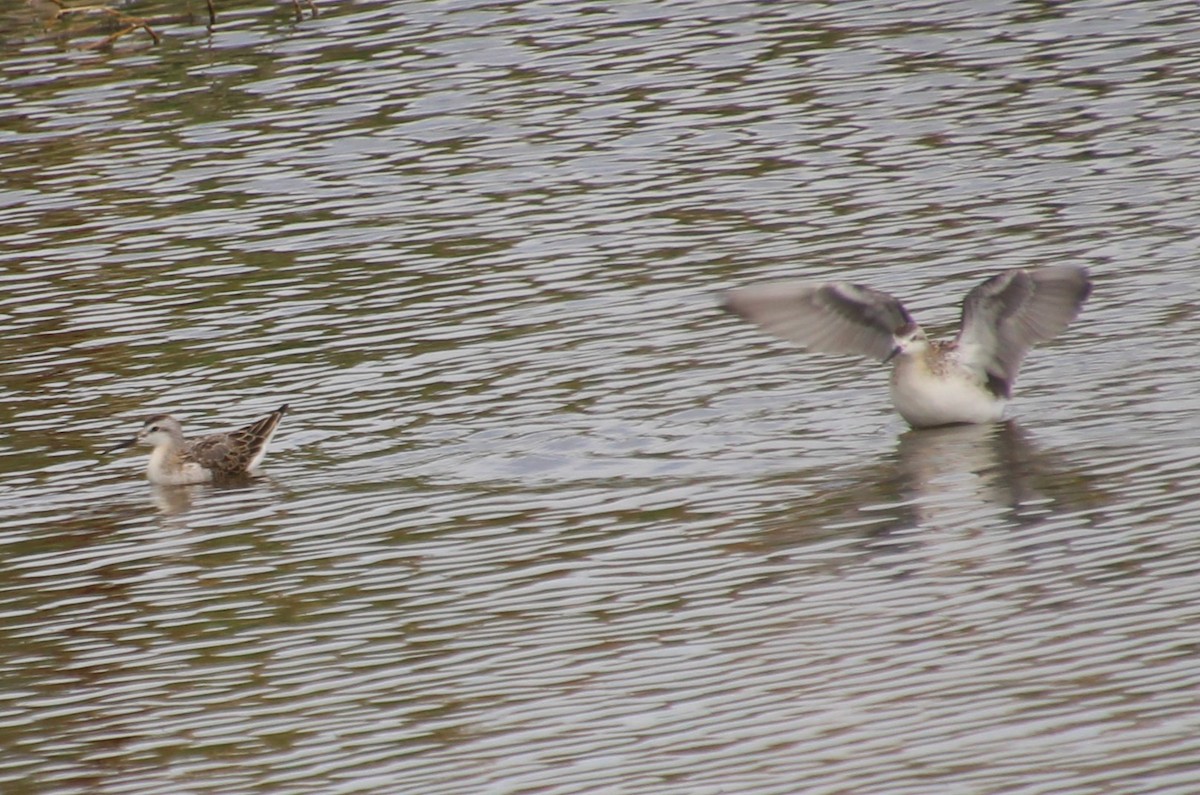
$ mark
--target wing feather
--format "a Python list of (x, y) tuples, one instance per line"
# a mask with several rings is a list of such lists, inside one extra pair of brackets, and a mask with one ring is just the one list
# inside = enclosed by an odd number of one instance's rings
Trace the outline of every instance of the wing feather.
[(1077, 316), (1090, 293), (1092, 285), (1086, 269), (1075, 266), (1051, 266), (1033, 270), (1015, 269), (991, 277), (970, 291), (963, 302), (962, 323), (958, 339), (965, 361), (984, 370), (992, 377), (1002, 379), (1010, 390), (1025, 356), (1034, 344), (1051, 340), (1061, 334)]
[(187, 451), (188, 456), (212, 471), (227, 474), (238, 474), (246, 472), (262, 459), (266, 448), (287, 408), (286, 403), (274, 412), (242, 428), (226, 433), (220, 433), (198, 438), (190, 442)]
[(916, 327), (904, 306), (891, 295), (866, 286), (842, 282), (819, 283), (796, 280), (780, 280), (739, 288), (724, 294), (721, 307), (751, 322), (777, 337), (803, 346), (815, 352), (862, 355), (883, 361), (895, 347), (895, 337)]

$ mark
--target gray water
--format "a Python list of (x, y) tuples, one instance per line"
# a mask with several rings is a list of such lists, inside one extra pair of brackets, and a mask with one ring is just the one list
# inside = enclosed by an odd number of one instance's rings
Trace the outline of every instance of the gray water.
[[(160, 46), (136, 30), (104, 51), (97, 19), (47, 21), (22, 2), (0, 2), (0, 791), (34, 793), (1193, 793), (1200, 787), (1200, 410), (1196, 373), (1200, 133), (1200, 26), (1192, 2), (667, 3), (325, 2), (297, 21), (289, 4), (218, 1), (218, 23), (156, 21)], [(1071, 330), (1029, 356), (1005, 425), (911, 432), (892, 411), (878, 364), (799, 352), (716, 310), (714, 291), (768, 277), (851, 278), (898, 294), (932, 331), (952, 333), (963, 293), (997, 270), (1063, 261), (1092, 268), (1096, 292)], [(238, 427), (286, 402), (292, 406), (255, 481), (236, 486), (152, 487), (144, 478), (145, 452), (102, 456), (152, 412), (171, 411), (194, 433)], [(163, 15), (177, 6), (132, 5), (128, 13)]]

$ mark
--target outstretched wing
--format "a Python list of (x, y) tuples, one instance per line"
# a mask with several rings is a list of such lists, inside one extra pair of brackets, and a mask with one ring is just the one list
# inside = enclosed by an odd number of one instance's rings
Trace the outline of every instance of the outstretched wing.
[(230, 475), (241, 474), (255, 466), (265, 454), (267, 446), (288, 407), (285, 403), (279, 409), (249, 425), (238, 430), (201, 437), (190, 442), (187, 455), (215, 473)]
[(1062, 333), (1078, 314), (1091, 291), (1091, 283), (1086, 269), (1075, 266), (1051, 266), (1033, 270), (1015, 269), (991, 277), (970, 291), (963, 302), (962, 323), (958, 341), (964, 361), (1003, 381), (1007, 392), (1018, 374), (1023, 358), (1034, 344), (1050, 340)]
[(732, 290), (723, 296), (722, 308), (756, 324), (770, 333), (816, 352), (863, 355), (880, 360), (887, 358), (896, 345), (895, 337), (913, 330), (916, 325), (901, 302), (886, 293), (865, 286), (843, 282), (817, 283), (794, 280), (784, 280), (758, 284)]

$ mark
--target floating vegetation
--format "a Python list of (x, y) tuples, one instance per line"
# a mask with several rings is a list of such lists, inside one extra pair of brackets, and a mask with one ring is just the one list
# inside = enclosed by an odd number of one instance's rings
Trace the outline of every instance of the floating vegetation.
[[(50, 24), (62, 23), (69, 24), (72, 20), (85, 19), (90, 22), (68, 32), (71, 38), (93, 38), (88, 43), (77, 45), (80, 49), (91, 50), (111, 49), (117, 41), (131, 34), (143, 31), (155, 45), (161, 44), (161, 35), (155, 30), (155, 26), (174, 24), (196, 24), (196, 15), (189, 10), (185, 13), (144, 16), (134, 15), (106, 3), (92, 3), (81, 5), (69, 5), (63, 0), (47, 0), (54, 9), (49, 15)], [(312, 18), (318, 15), (318, 10), (314, 0), (290, 0), (297, 20), (303, 19), (306, 8)], [(217, 12), (215, 0), (205, 0), (209, 30), (217, 27)]]

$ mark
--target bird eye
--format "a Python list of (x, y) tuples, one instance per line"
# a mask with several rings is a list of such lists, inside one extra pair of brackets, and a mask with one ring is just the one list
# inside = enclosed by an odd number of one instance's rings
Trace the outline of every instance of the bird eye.
[(158, 426), (154, 425), (156, 426), (152, 426), (147, 430), (152, 433), (156, 432), (159, 430)]

